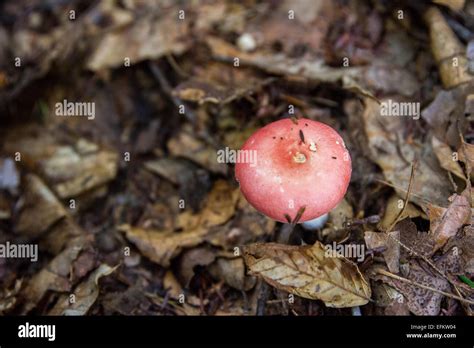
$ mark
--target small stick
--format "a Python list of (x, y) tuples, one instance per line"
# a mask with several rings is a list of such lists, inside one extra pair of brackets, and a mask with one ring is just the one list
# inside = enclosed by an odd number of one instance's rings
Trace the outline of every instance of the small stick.
[(387, 231), (386, 232), (387, 234), (392, 231), (394, 227), (399, 221), (399, 220), (405, 211), (408, 204), (414, 178), (414, 175), (417, 163), (417, 160), (415, 159), (412, 164), (411, 171), (408, 188), (406, 194), (405, 201), (402, 209), (399, 213), (396, 218), (389, 227)]
[(375, 269), (378, 274), (384, 275), (397, 280), (408, 283), (415, 286), (441, 294), (447, 297), (455, 299), (459, 301), (473, 305), (474, 305), (474, 301), (468, 300), (463, 298), (444, 291), (439, 290), (435, 288), (415, 282), (409, 279), (405, 278), (402, 277), (385, 270), (381, 269)]

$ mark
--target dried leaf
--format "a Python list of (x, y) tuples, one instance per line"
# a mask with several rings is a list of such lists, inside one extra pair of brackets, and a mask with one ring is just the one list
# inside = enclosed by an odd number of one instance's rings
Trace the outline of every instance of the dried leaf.
[(369, 302), (371, 294), (370, 286), (355, 265), (343, 258), (327, 257), (325, 253), (325, 248), (318, 242), (312, 246), (290, 246), (271, 243), (265, 244), (252, 244), (244, 247), (244, 259), (251, 274), (259, 275), (271, 285), (281, 290), (286, 291), (305, 298), (324, 301), (328, 307), (350, 307), (363, 305)]
[[(425, 19), (428, 24), (430, 30), (431, 44), (433, 55), (438, 65), (443, 85), (448, 89), (470, 81), (474, 78), (468, 72), (467, 66), (468, 64), (467, 59), (464, 53), (465, 49), (458, 39), (441, 13), (436, 7), (430, 7), (425, 14)], [(453, 64), (455, 57), (457, 64)]]
[(465, 2), (465, 0), (432, 0), (434, 3), (446, 6), (452, 10), (455, 11), (460, 11), (464, 8)]
[(53, 308), (49, 311), (48, 315), (82, 316), (87, 314), (87, 313), (96, 300), (99, 294), (99, 286), (98, 282), (100, 278), (108, 275), (115, 271), (118, 266), (114, 267), (111, 267), (105, 264), (101, 264), (85, 281), (81, 283), (74, 289), (73, 293), (75, 297), (73, 302), (71, 302), (71, 294), (62, 295)]
[(71, 272), (73, 263), (79, 256), (81, 252), (86, 245), (87, 240), (81, 237), (75, 239), (70, 241), (68, 247), (50, 261), (48, 265), (31, 278), (22, 292), (22, 297), (28, 299), (22, 308), (21, 314), (26, 314), (38, 304), (48, 291), (67, 292), (71, 290), (72, 286)]
[(440, 163), (441, 167), (452, 173), (465, 181), (465, 176), (461, 167), (458, 162), (454, 159), (453, 152), (450, 147), (446, 144), (437, 139), (434, 135), (432, 138), (432, 144), (433, 150)]
[[(387, 201), (384, 215), (378, 226), (381, 231), (386, 231), (398, 217), (403, 208), (404, 204), (404, 200), (394, 193)], [(426, 218), (426, 215), (421, 211), (412, 203), (408, 202), (406, 207), (403, 213), (399, 218), (400, 222), (406, 218), (415, 218), (421, 216)]]
[[(419, 286), (384, 276), (378, 275), (375, 279), (381, 280), (398, 290), (405, 297), (408, 308), (414, 315), (438, 315), (440, 311), (441, 301), (445, 297), (441, 294)], [(423, 261), (412, 259), (409, 263), (409, 272), (406, 278), (417, 284), (420, 284), (434, 288), (440, 291), (448, 292), (450, 288), (449, 283), (446, 279), (442, 278), (436, 274), (431, 273), (427, 270), (431, 269), (426, 266), (422, 266)], [(446, 263), (437, 262), (435, 266), (442, 271), (449, 271), (444, 268)]]
[(209, 268), (209, 272), (216, 278), (220, 280), (224, 280), (226, 284), (236, 289), (243, 291), (247, 291), (251, 289), (255, 286), (256, 282), (256, 278), (245, 274), (245, 266), (244, 262), (242, 258), (229, 259), (225, 258), (220, 258)]
[(189, 45), (189, 40), (185, 40), (186, 34), (190, 31), (186, 21), (176, 20), (176, 16), (170, 13), (162, 13), (159, 19), (156, 18), (156, 13), (149, 13), (145, 17), (135, 21), (133, 24), (125, 28), (119, 28), (109, 32), (100, 39), (96, 46), (95, 50), (87, 63), (87, 67), (91, 70), (96, 71), (106, 68), (111, 68), (122, 66), (126, 63), (124, 59), (129, 58), (129, 64), (135, 64), (147, 59), (156, 59), (167, 54), (179, 54), (184, 52)]
[(451, 202), (447, 209), (440, 215), (433, 213), (433, 210), (430, 210), (430, 230), (436, 243), (435, 250), (437, 250), (445, 244), (449, 238), (453, 237), (464, 224), (468, 223), (471, 217), (471, 208), (469, 200), (464, 194), (462, 195), (455, 194), (449, 198)]
[(368, 248), (373, 249), (382, 247), (386, 249), (382, 253), (387, 264), (389, 271), (393, 273), (398, 273), (400, 264), (400, 244), (396, 241), (400, 240), (400, 231), (395, 231), (387, 233), (381, 232), (374, 232), (366, 231), (364, 238)]
[[(58, 146), (52, 156), (40, 161), (40, 168), (47, 181), (51, 183), (53, 190), (57, 193), (60, 198), (66, 198), (73, 197), (97, 187), (98, 187), (115, 178), (117, 171), (117, 164), (118, 158), (117, 154), (106, 150), (98, 151), (94, 144), (79, 141), (75, 147), (65, 146)], [(91, 145), (93, 151), (89, 150)]]
[(385, 178), (393, 185), (399, 196), (405, 197), (411, 175), (411, 169), (413, 160), (418, 157), (418, 164), (416, 168), (411, 194), (409, 199), (426, 210), (427, 204), (431, 203), (440, 206), (446, 206), (446, 197), (451, 196), (451, 188), (447, 176), (439, 166), (431, 148), (427, 146), (421, 148), (413, 145), (409, 142), (403, 140), (405, 128), (408, 122), (417, 122), (398, 117), (381, 117), (380, 105), (370, 99), (365, 99), (366, 108), (362, 115), (370, 153), (372, 160), (382, 168)]
[(228, 171), (227, 164), (217, 162), (217, 150), (211, 146), (206, 144), (192, 135), (185, 130), (184, 130), (168, 141), (167, 146), (171, 154), (176, 157), (183, 157), (192, 161), (213, 172), (226, 175)]
[(124, 232), (127, 238), (136, 245), (144, 255), (153, 261), (165, 267), (169, 267), (171, 259), (178, 255), (182, 249), (196, 246), (220, 230), (212, 230), (211, 227), (220, 225), (225, 223), (234, 215), (237, 202), (239, 195), (238, 189), (232, 188), (226, 181), (218, 180), (209, 194), (204, 207), (200, 213), (194, 214), (187, 212), (180, 214), (179, 219), (179, 227), (183, 228), (183, 232), (176, 232), (167, 230), (163, 231), (151, 229), (146, 229), (124, 225), (120, 226), (119, 229)]
[(36, 238), (44, 233), (55, 223), (67, 215), (66, 211), (60, 202), (40, 178), (32, 174), (25, 176), (24, 190), (24, 203), (16, 225), (17, 232), (32, 239)]
[(195, 102), (202, 104), (207, 102), (217, 104), (226, 104), (234, 100), (250, 94), (264, 86), (274, 79), (257, 78), (254, 71), (244, 68), (237, 69), (224, 63), (215, 62), (211, 62), (203, 69), (199, 69), (195, 75), (188, 80), (181, 83), (174, 89), (173, 94), (182, 100)]

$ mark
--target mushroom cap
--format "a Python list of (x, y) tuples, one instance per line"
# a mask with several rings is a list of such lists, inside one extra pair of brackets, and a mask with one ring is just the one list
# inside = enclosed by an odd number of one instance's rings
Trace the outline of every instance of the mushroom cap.
[[(301, 216), (298, 222), (302, 222), (314, 219), (330, 211), (343, 199), (350, 181), (351, 173), (351, 158), (342, 138), (334, 129), (327, 125), (319, 122), (304, 118), (296, 120), (287, 118), (269, 124), (252, 134), (242, 147), (235, 168), (236, 179), (240, 184), (241, 191), (249, 203), (262, 213), (275, 220), (282, 222), (294, 222), (297, 216)], [(257, 160), (248, 161), (249, 157)], [(248, 156), (253, 152), (254, 157)]]

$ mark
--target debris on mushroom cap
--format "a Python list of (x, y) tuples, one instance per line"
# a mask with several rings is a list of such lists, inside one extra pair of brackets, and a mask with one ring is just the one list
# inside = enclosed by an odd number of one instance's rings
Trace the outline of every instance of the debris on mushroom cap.
[[(336, 206), (345, 195), (350, 180), (352, 168), (350, 156), (340, 135), (332, 128), (322, 123), (307, 119), (300, 119), (295, 122), (290, 119), (284, 119), (269, 124), (256, 132), (246, 141), (241, 151), (253, 152), (257, 163), (236, 163), (235, 171), (242, 193), (251, 205), (264, 214), (280, 222), (288, 222), (290, 216), (291, 222), (304, 222), (318, 217), (328, 212)], [(302, 215), (297, 213), (303, 211)]]

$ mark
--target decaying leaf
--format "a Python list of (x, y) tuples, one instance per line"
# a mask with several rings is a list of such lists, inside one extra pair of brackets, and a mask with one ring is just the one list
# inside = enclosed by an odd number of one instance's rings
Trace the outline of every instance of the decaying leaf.
[[(108, 275), (115, 271), (116, 267), (111, 267), (105, 264), (101, 264), (94, 272), (89, 275), (88, 279), (78, 285), (74, 290), (72, 294), (68, 294), (62, 295), (53, 308), (49, 311), (48, 315), (56, 315), (77, 316), (86, 315), (89, 310), (96, 300), (99, 294), (99, 284), (98, 282), (100, 278)], [(71, 295), (74, 294), (74, 301), (71, 301)]]
[(382, 253), (387, 264), (389, 270), (394, 273), (399, 273), (400, 253), (400, 246), (398, 242), (396, 242), (400, 240), (400, 231), (395, 231), (387, 233), (381, 232), (373, 232), (367, 231), (364, 236), (368, 249), (382, 248), (386, 249)]
[(163, 231), (134, 227), (127, 225), (120, 226), (120, 230), (125, 232), (126, 237), (136, 245), (144, 255), (153, 261), (165, 267), (169, 266), (170, 260), (180, 253), (183, 248), (187, 248), (195, 246), (203, 242), (206, 237), (218, 232), (210, 227), (221, 225), (225, 223), (234, 215), (237, 202), (239, 197), (238, 190), (234, 189), (226, 182), (221, 180), (216, 182), (212, 190), (207, 197), (205, 205), (202, 211), (198, 214), (194, 214), (187, 212), (182, 213), (178, 219), (178, 226), (184, 229), (181, 233), (167, 230)]
[(182, 130), (177, 136), (170, 139), (167, 145), (170, 152), (173, 156), (186, 158), (213, 172), (223, 174), (227, 174), (228, 170), (226, 163), (219, 163), (217, 160), (217, 150), (211, 146), (194, 137), (192, 133)]
[(323, 245), (318, 242), (312, 246), (290, 246), (271, 243), (263, 244), (258, 243), (245, 246), (243, 250), (244, 259), (251, 273), (262, 277), (266, 282), (279, 289), (305, 298), (324, 301), (328, 307), (350, 307), (364, 305), (370, 301), (371, 291), (370, 286), (358, 269), (357, 266), (343, 258), (330, 257), (326, 256), (326, 251)]
[(343, 239), (348, 232), (345, 228), (345, 224), (348, 220), (353, 218), (354, 214), (353, 209), (346, 199), (343, 199), (336, 207), (329, 212), (328, 222), (325, 224), (329, 227), (325, 227), (322, 232), (322, 236), (326, 238), (325, 240), (326, 242), (339, 241)]
[(402, 294), (392, 287), (384, 283), (378, 282), (374, 282), (372, 286), (374, 301), (376, 302), (377, 306), (383, 309), (383, 314), (388, 315), (399, 315), (406, 316), (410, 314), (407, 306), (406, 301)]
[[(464, 53), (465, 50), (437, 7), (431, 7), (426, 11), (425, 18), (430, 30), (431, 44), (433, 55), (438, 65), (443, 84), (447, 89), (472, 80), (474, 78), (468, 73), (467, 66), (467, 59)], [(457, 64), (452, 64), (455, 57)]]
[(226, 284), (236, 289), (243, 291), (249, 290), (255, 286), (256, 281), (255, 277), (249, 276), (245, 274), (245, 266), (244, 262), (242, 258), (229, 259), (225, 258), (218, 258), (214, 264), (209, 268), (210, 273), (216, 278), (219, 279), (224, 280)]
[(17, 301), (17, 295), (19, 294), (21, 287), (22, 283), (22, 279), (17, 279), (15, 282), (14, 286), (10, 289), (5, 288), (0, 290), (0, 314), (4, 315), (6, 313), (11, 309), (14, 308), (15, 305)]
[(55, 223), (67, 215), (66, 211), (60, 202), (40, 178), (32, 174), (25, 176), (24, 187), (24, 204), (18, 219), (17, 226), (17, 232), (30, 238), (34, 239), (44, 233)]
[(461, 167), (455, 158), (451, 149), (448, 145), (444, 143), (439, 140), (434, 136), (432, 138), (432, 144), (433, 150), (440, 163), (441, 167), (445, 169), (460, 178), (465, 180), (465, 176)]
[(27, 299), (27, 301), (22, 308), (22, 313), (26, 314), (37, 305), (37, 304), (48, 291), (67, 292), (71, 290), (72, 284), (71, 276), (72, 266), (74, 262), (79, 256), (88, 241), (84, 237), (79, 237), (70, 241), (68, 247), (50, 261), (48, 265), (32, 277), (28, 282), (26, 286), (22, 291), (22, 296)]
[(224, 63), (212, 62), (203, 69), (199, 69), (193, 78), (182, 83), (173, 90), (174, 94), (182, 100), (195, 102), (202, 104), (207, 102), (217, 104), (225, 104), (249, 94), (259, 89), (273, 80), (271, 79), (257, 79), (252, 72), (244, 68), (236, 69)]
[(404, 130), (408, 122), (414, 122), (406, 117), (382, 117), (379, 104), (370, 99), (365, 99), (366, 108), (362, 116), (371, 157), (382, 169), (386, 178), (390, 182), (401, 197), (405, 197), (411, 175), (412, 161), (417, 158), (418, 162), (415, 173), (410, 197), (409, 199), (426, 210), (428, 202), (442, 207), (447, 205), (447, 199), (451, 194), (450, 184), (446, 174), (440, 168), (432, 151), (428, 146), (416, 147), (404, 140)]
[(440, 311), (441, 302), (444, 297), (442, 294), (417, 286), (416, 284), (420, 284), (434, 288), (441, 291), (449, 291), (449, 284), (447, 280), (431, 273), (426, 270), (427, 268), (421, 266), (417, 260), (412, 259), (409, 263), (409, 272), (407, 279), (415, 283), (415, 284), (412, 284), (384, 276), (379, 275), (374, 278), (385, 281), (384, 282), (398, 290), (404, 297), (408, 307), (411, 312), (416, 315), (438, 315)]
[(54, 153), (49, 157), (40, 162), (41, 170), (48, 182), (52, 184), (53, 190), (57, 193), (60, 198), (66, 198), (73, 197), (104, 184), (115, 177), (117, 170), (117, 162), (118, 158), (117, 154), (106, 150), (98, 151), (95, 145), (84, 141), (79, 141), (75, 147), (67, 146), (60, 146), (56, 148)]
[(388, 200), (386, 206), (385, 213), (382, 219), (378, 225), (378, 228), (382, 231), (386, 231), (392, 224), (397, 218), (401, 221), (408, 217), (411, 218), (415, 218), (421, 216), (426, 218), (426, 215), (413, 204), (408, 202), (403, 212), (399, 217), (399, 215), (402, 211), (405, 204), (403, 199), (398, 196), (397, 194), (393, 194)]
[(470, 196), (468, 199), (466, 195), (455, 194), (449, 198), (451, 202), (447, 209), (443, 209), (442, 215), (436, 214), (432, 208), (430, 211), (430, 230), (436, 243), (435, 250), (439, 249), (446, 243), (448, 239), (456, 235), (456, 234), (462, 226), (470, 221), (471, 215)]
[(113, 68), (119, 66), (123, 66), (127, 63), (126, 58), (129, 59), (127, 64), (135, 64), (147, 59), (155, 59), (167, 54), (172, 53), (176, 54), (183, 53), (189, 45), (189, 41), (185, 40), (186, 34), (189, 30), (187, 22), (175, 19), (175, 15), (162, 13), (161, 17), (157, 19), (155, 13), (149, 13), (146, 17), (133, 23), (127, 27), (114, 30), (101, 37), (94, 51), (87, 64), (89, 69), (95, 71), (107, 68)]

